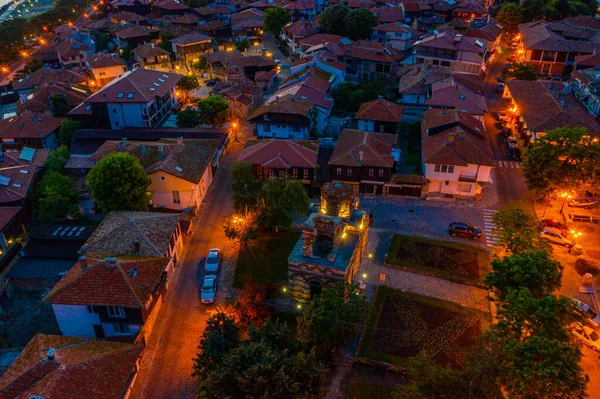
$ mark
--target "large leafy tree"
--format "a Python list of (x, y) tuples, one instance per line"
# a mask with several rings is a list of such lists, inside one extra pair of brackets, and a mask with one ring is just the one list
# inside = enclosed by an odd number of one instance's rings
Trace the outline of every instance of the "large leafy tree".
[(249, 339), (227, 353), (215, 367), (200, 383), (199, 397), (208, 399), (217, 398), (272, 398), (276, 399), (299, 398), (322, 398), (324, 391), (324, 379), (326, 371), (313, 352), (307, 352), (303, 350), (302, 346), (296, 339), (292, 338), (286, 325), (268, 322), (260, 329), (250, 326)]
[(502, 25), (503, 31), (507, 33), (514, 33), (518, 31), (518, 25), (522, 23), (523, 21), (521, 8), (517, 3), (507, 2), (502, 5), (497, 13), (496, 18)]
[(177, 88), (182, 91), (187, 95), (190, 91), (198, 89), (200, 86), (200, 84), (198, 80), (195, 76), (183, 75), (177, 85)]
[(258, 196), (262, 186), (262, 183), (253, 176), (253, 165), (245, 162), (238, 162), (233, 165), (230, 173), (231, 177), (232, 191), (233, 206), (236, 211), (243, 216), (256, 210), (258, 202)]
[(333, 348), (344, 344), (350, 339), (355, 337), (368, 316), (370, 308), (369, 303), (364, 296), (360, 295), (356, 285), (344, 284), (337, 284), (327, 288), (312, 300), (305, 309), (299, 319), (298, 332), (299, 338), (315, 348), (321, 353), (325, 353)]
[(44, 165), (48, 171), (54, 171), (63, 172), (66, 163), (70, 155), (68, 147), (65, 144), (55, 150), (50, 152)]
[(499, 257), (491, 261), (492, 272), (486, 275), (485, 282), (496, 295), (499, 300), (504, 300), (510, 289), (521, 287), (528, 289), (535, 297), (540, 297), (551, 293), (560, 288), (563, 268), (559, 262), (551, 258), (548, 252), (544, 251), (533, 251), (531, 252), (519, 253), (499, 259)]
[(52, 170), (47, 172), (41, 180), (35, 192), (37, 216), (41, 223), (48, 223), (55, 219), (64, 218), (71, 211), (76, 209), (76, 202), (78, 197), (77, 193), (73, 188), (71, 179), (57, 171)]
[(219, 312), (208, 318), (206, 327), (202, 335), (198, 348), (198, 353), (194, 361), (194, 370), (192, 375), (204, 378), (208, 373), (217, 368), (218, 365), (231, 350), (239, 346), (240, 340), (240, 329), (233, 318), (222, 312)]
[(544, 6), (543, 0), (523, 0), (521, 3), (523, 19), (525, 23), (533, 20), (533, 19), (540, 15), (540, 12)]
[(58, 133), (58, 140), (61, 145), (65, 145), (70, 148), (72, 138), (73, 134), (76, 130), (80, 128), (80, 122), (69, 119), (64, 119), (61, 123)]
[(523, 173), (529, 188), (536, 191), (540, 194), (544, 195), (556, 190), (568, 190), (588, 185), (597, 185), (600, 174), (600, 143), (590, 138), (587, 129), (582, 127), (573, 127), (571, 128), (560, 128), (549, 131), (543, 136), (534, 141), (528, 150), (523, 165)]
[(259, 210), (257, 219), (260, 226), (268, 230), (278, 229), (280, 227), (289, 227), (292, 223), (295, 216), (304, 215), (308, 210), (309, 202), (307, 193), (301, 181), (297, 180), (291, 180), (287, 178), (281, 179), (270, 177), (264, 183), (259, 194), (258, 210)]
[(178, 127), (183, 128), (193, 128), (197, 126), (202, 123), (202, 119), (198, 111), (193, 110), (189, 109), (190, 110), (184, 110), (177, 113), (176, 119), (176, 123)]
[(124, 152), (116, 152), (106, 156), (93, 166), (89, 173), (86, 183), (92, 190), (92, 197), (103, 213), (120, 210), (143, 211), (148, 210), (149, 200), (147, 189), (151, 182), (139, 160), (131, 154)]
[(550, 250), (549, 244), (538, 236), (541, 225), (534, 214), (526, 208), (524, 204), (511, 202), (502, 207), (493, 215), (492, 219), (495, 225), (497, 236), (496, 249), (502, 252), (514, 254), (518, 254), (533, 250), (546, 251)]
[(345, 30), (345, 36), (353, 40), (367, 39), (370, 37), (372, 28), (378, 25), (377, 17), (368, 9), (357, 9), (349, 12), (344, 18)]
[(292, 16), (291, 12), (287, 10), (280, 6), (275, 7), (266, 9), (264, 17), (264, 29), (272, 33), (274, 37), (279, 37), (281, 31), (284, 26), (291, 22)]
[(343, 35), (345, 34), (345, 17), (350, 11), (348, 7), (344, 4), (340, 3), (328, 7), (320, 14), (319, 19), (319, 24), (321, 28), (332, 34)]
[(240, 40), (238, 40), (234, 42), (234, 46), (238, 51), (243, 52), (250, 48), (250, 43), (248, 39), (247, 38), (243, 38)]
[(511, 62), (508, 69), (502, 69), (502, 75), (505, 79), (516, 80), (535, 81), (537, 78), (537, 74), (535, 69), (533, 65), (527, 62)]
[(224, 98), (218, 95), (210, 95), (209, 97), (199, 100), (197, 104), (198, 106), (198, 110), (202, 123), (214, 126), (220, 126), (224, 124), (228, 121), (230, 113), (229, 112), (229, 104)]

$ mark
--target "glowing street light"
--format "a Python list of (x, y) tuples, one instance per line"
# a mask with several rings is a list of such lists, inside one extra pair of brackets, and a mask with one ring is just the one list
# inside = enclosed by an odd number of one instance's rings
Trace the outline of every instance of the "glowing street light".
[(563, 214), (562, 213), (567, 199), (571, 199), (572, 197), (571, 195), (565, 192), (561, 193), (561, 195), (563, 199), (563, 202), (560, 209), (559, 213)]

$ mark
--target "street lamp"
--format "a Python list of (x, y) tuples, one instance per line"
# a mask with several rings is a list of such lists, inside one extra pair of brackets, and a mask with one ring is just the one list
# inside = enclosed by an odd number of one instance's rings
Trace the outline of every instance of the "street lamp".
[(570, 194), (562, 192), (561, 197), (563, 198), (563, 202), (559, 212), (560, 213), (562, 214), (565, 204), (567, 199), (571, 199), (572, 196)]

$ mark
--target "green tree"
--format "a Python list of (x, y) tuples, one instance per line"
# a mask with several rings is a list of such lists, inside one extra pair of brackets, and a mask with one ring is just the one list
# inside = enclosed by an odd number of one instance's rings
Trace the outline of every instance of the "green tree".
[(580, 127), (557, 128), (548, 132), (543, 136), (534, 141), (528, 150), (523, 165), (523, 173), (529, 188), (541, 195), (545, 195), (556, 190), (567, 191), (580, 188), (589, 185), (597, 186), (600, 175), (600, 143), (591, 139), (586, 128)]
[(550, 21), (554, 21), (559, 20), (561, 19), (561, 15), (559, 11), (558, 11), (553, 7), (549, 5), (545, 5), (541, 8), (541, 12), (536, 15), (541, 15), (543, 20), (544, 19)]
[(72, 182), (70, 178), (56, 171), (51, 170), (47, 172), (41, 180), (35, 192), (34, 196), (36, 203), (37, 217), (41, 223), (47, 223), (59, 218), (64, 218), (71, 211), (75, 210), (78, 197), (77, 193), (73, 188)]
[(218, 365), (216, 369), (208, 374), (200, 383), (199, 397), (208, 399), (233, 398), (265, 398), (276, 399), (299, 398), (314, 399), (323, 397), (324, 391), (324, 379), (326, 371), (313, 352), (305, 352), (299, 342), (290, 336), (289, 330), (286, 325), (268, 322), (260, 329), (250, 327), (248, 340), (229, 352)]
[(523, 22), (529, 22), (533, 20), (540, 15), (540, 11), (544, 6), (544, 2), (541, 0), (523, 0), (521, 3), (523, 18)]
[(66, 145), (69, 149), (70, 147), (73, 133), (80, 128), (80, 122), (69, 119), (64, 119), (61, 123), (58, 133), (58, 140), (60, 145)]
[(514, 33), (518, 32), (518, 25), (523, 22), (521, 7), (514, 3), (504, 3), (500, 8), (496, 16), (496, 18), (502, 25), (504, 32), (509, 33)]
[(104, 32), (98, 32), (94, 34), (94, 38), (96, 49), (97, 52), (108, 50), (109, 45), (111, 38), (109, 34)]
[(549, 244), (538, 236), (541, 224), (533, 213), (525, 209), (524, 205), (512, 202), (506, 205), (501, 208), (493, 215), (492, 219), (495, 225), (497, 236), (496, 248), (505, 252), (512, 254), (520, 254), (529, 251), (536, 250), (549, 252), (550, 248)]
[(345, 16), (344, 21), (346, 36), (353, 40), (367, 39), (370, 37), (372, 28), (378, 25), (377, 17), (368, 9), (357, 9), (351, 11)]
[(207, 57), (201, 56), (199, 60), (199, 61), (192, 63), (192, 66), (191, 66), (193, 70), (198, 72), (202, 72), (208, 69), (208, 62), (206, 58)]
[(237, 50), (241, 52), (245, 52), (250, 46), (250, 43), (248, 39), (247, 38), (243, 38), (243, 39), (235, 41), (234, 44), (234, 46)]
[(588, 5), (582, 2), (578, 1), (569, 1), (570, 15), (574, 16), (585, 15), (594, 15), (595, 11), (591, 9)]
[(311, 347), (315, 347), (318, 353), (324, 354), (336, 347), (343, 345), (350, 339), (356, 336), (367, 318), (370, 310), (370, 305), (366, 298), (360, 294), (356, 284), (337, 284), (326, 288), (310, 302), (303, 312), (298, 324), (298, 335), (299, 339), (306, 342)]
[(65, 144), (55, 150), (50, 152), (44, 165), (48, 171), (52, 171), (63, 172), (66, 163), (70, 155), (68, 147)]
[(258, 205), (258, 197), (263, 184), (253, 176), (253, 166), (251, 163), (241, 162), (236, 162), (233, 166), (230, 173), (231, 177), (233, 206), (236, 211), (243, 216), (255, 211)]
[(535, 297), (540, 297), (551, 293), (560, 287), (563, 268), (560, 262), (553, 260), (547, 251), (533, 251), (531, 252), (519, 253), (508, 256), (501, 259), (496, 258), (491, 261), (492, 271), (486, 275), (485, 282), (496, 295), (499, 300), (504, 300), (510, 289), (521, 287), (528, 289)]
[(52, 105), (52, 112), (55, 117), (66, 117), (69, 111), (73, 108), (68, 102), (67, 98), (65, 94), (56, 94), (51, 96), (50, 101)]
[(219, 312), (209, 317), (198, 347), (198, 353), (194, 361), (194, 370), (192, 376), (199, 376), (203, 378), (211, 371), (217, 368), (218, 365), (231, 350), (239, 346), (240, 342), (240, 329), (233, 318), (222, 312)]
[(276, 39), (281, 33), (282, 28), (290, 22), (291, 22), (292, 16), (291, 12), (287, 10), (280, 6), (272, 8), (267, 8), (263, 19), (264, 21), (264, 30), (271, 32)]
[(518, 80), (533, 81), (537, 80), (537, 74), (535, 69), (533, 65), (527, 62), (510, 62), (508, 70), (505, 67), (502, 71), (502, 75), (505, 79), (514, 80)]
[(87, 186), (92, 190), (92, 197), (103, 213), (107, 214), (112, 211), (126, 210), (137, 211), (147, 211), (149, 203), (149, 197), (147, 193), (147, 188), (151, 182), (139, 160), (131, 154), (124, 152), (116, 152), (103, 157), (98, 163), (93, 166), (88, 175), (86, 182)]
[(344, 35), (346, 31), (345, 18), (350, 10), (345, 4), (339, 3), (328, 7), (323, 10), (319, 17), (319, 26), (326, 31), (331, 34)]
[(202, 123), (202, 119), (198, 111), (192, 110), (184, 110), (177, 113), (176, 119), (176, 123), (178, 127), (183, 128), (193, 128), (197, 126)]
[(186, 96), (190, 91), (198, 89), (200, 86), (200, 84), (198, 80), (195, 76), (183, 75), (180, 80), (177, 84), (177, 89), (184, 92)]
[(549, 6), (553, 8), (560, 14), (560, 18), (566, 18), (570, 16), (571, 8), (568, 0), (552, 0), (549, 2)]
[(287, 178), (281, 179), (270, 177), (264, 183), (259, 194), (258, 207), (259, 212), (257, 218), (259, 226), (268, 230), (276, 230), (281, 227), (288, 227), (292, 224), (294, 217), (304, 215), (308, 210), (309, 202), (307, 193), (301, 181), (297, 180), (291, 180)]
[(220, 126), (227, 122), (230, 115), (228, 102), (222, 97), (218, 95), (211, 95), (198, 101), (198, 112), (200, 113), (201, 123), (202, 123), (214, 126)]

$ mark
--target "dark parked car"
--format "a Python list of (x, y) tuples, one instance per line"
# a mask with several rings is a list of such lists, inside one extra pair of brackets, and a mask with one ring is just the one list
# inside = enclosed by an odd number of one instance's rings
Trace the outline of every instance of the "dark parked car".
[(216, 82), (215, 80), (208, 80), (205, 82), (208, 87), (210, 87), (215, 86)]
[(505, 87), (503, 83), (501, 83), (497, 85), (496, 90), (497, 92), (502, 93), (503, 93), (504, 89), (504, 87)]
[(517, 161), (521, 161), (521, 151), (519, 147), (518, 146), (514, 146), (509, 150), (512, 158)]
[(471, 238), (475, 240), (481, 238), (482, 234), (481, 230), (477, 227), (466, 223), (455, 222), (450, 224), (448, 229), (448, 233), (453, 236), (461, 236)]

